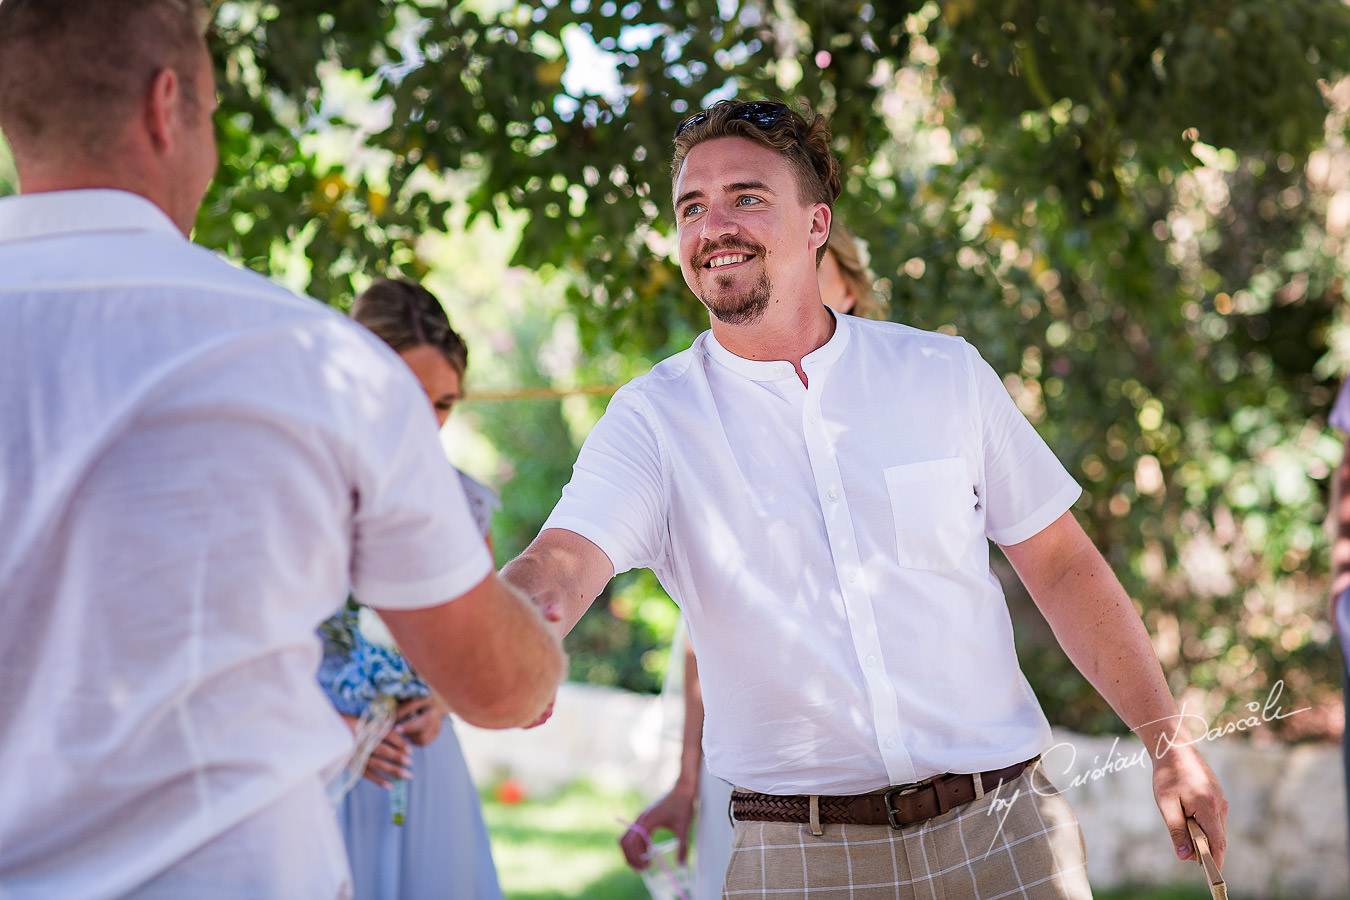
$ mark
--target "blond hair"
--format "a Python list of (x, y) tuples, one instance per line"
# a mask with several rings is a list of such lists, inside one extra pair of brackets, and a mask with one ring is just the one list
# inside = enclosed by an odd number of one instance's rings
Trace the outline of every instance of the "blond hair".
[(854, 304), (849, 313), (860, 317), (883, 320), (889, 316), (888, 302), (875, 291), (873, 275), (863, 263), (857, 240), (837, 219), (832, 224), (826, 247), (837, 263), (841, 276), (851, 290), (854, 297)]

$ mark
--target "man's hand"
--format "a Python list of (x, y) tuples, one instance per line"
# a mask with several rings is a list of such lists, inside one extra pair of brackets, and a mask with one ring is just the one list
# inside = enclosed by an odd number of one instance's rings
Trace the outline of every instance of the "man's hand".
[(1178, 859), (1197, 859), (1185, 822), (1187, 816), (1194, 817), (1207, 836), (1215, 862), (1222, 868), (1226, 842), (1226, 818), (1229, 805), (1214, 774), (1192, 745), (1179, 743), (1170, 746), (1165, 742), (1163, 747), (1158, 748), (1153, 763), (1153, 783), (1155, 798), (1168, 829)]
[(554, 697), (566, 671), (567, 661), (555, 628), (526, 597), (490, 572), (481, 582), (451, 602), (418, 609), (377, 609), (399, 647), (420, 676), (460, 718), (481, 728), (515, 728), (536, 721)]
[(536, 720), (524, 726), (525, 729), (532, 729), (541, 726), (550, 719), (554, 711), (556, 700), (550, 703)]
[(558, 634), (560, 639), (566, 636), (566, 632), (562, 625), (564, 604), (561, 600), (557, 599), (547, 592), (541, 592), (530, 596), (529, 600), (539, 611), (545, 620)]
[(689, 832), (694, 812), (694, 802), (696, 790), (677, 785), (671, 792), (645, 810), (619, 840), (620, 846), (629, 865), (636, 870), (643, 870), (651, 864), (648, 855), (650, 847), (649, 836), (662, 827), (669, 830), (679, 839), (678, 861), (683, 864), (687, 858)]
[[(564, 635), (560, 624), (562, 620), (562, 607), (558, 601), (550, 599), (543, 595), (536, 595), (529, 598), (532, 603), (538, 608), (545, 621), (558, 632), (560, 641)], [(548, 721), (553, 714), (556, 703), (556, 694), (555, 699), (549, 703), (537, 719), (524, 726), (526, 730), (538, 727)]]

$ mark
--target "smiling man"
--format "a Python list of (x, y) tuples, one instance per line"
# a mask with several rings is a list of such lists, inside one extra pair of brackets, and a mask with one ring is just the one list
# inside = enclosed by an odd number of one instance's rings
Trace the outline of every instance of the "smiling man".
[(840, 182), (825, 120), (765, 101), (723, 102), (684, 121), (676, 131), (673, 177), (681, 272), (710, 313), (711, 330), (619, 392), (587, 440), (563, 496), (535, 542), (502, 572), (509, 582), (566, 610), (560, 625), (570, 628), (615, 572), (649, 566), (686, 613), (705, 701), (704, 748), (709, 770), (734, 784), (735, 844), (726, 883), (727, 897), (1089, 897), (1082, 841), (1073, 813), (1042, 773), (1037, 757), (1050, 745), (1050, 729), (1016, 661), (1007, 606), (989, 567), (989, 540), (1000, 543), (1073, 660), (1153, 752), (1155, 795), (1178, 857), (1192, 856), (1184, 817), (1194, 815), (1221, 853), (1226, 805), (1215, 778), (1186, 737), (1145, 630), (1130, 600), (1070, 511), (1081, 491), (1010, 399), (994, 371), (962, 339), (833, 314), (821, 301), (816, 270), (828, 238)]

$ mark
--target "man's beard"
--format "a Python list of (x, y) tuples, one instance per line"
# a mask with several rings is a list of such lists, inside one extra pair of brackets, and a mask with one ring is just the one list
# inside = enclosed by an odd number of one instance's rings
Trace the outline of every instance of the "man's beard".
[[(730, 296), (715, 303), (700, 293), (699, 298), (717, 320), (729, 325), (747, 325), (753, 323), (763, 316), (768, 307), (771, 294), (771, 287), (767, 274), (762, 274), (759, 280), (739, 296)], [(718, 287), (729, 288), (735, 281), (734, 276), (712, 277)]]

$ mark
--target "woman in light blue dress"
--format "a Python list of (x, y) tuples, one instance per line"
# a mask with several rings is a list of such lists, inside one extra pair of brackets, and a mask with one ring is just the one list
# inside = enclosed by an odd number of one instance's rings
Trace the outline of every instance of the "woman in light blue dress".
[[(338, 789), (350, 787), (336, 807), (352, 870), (355, 900), (419, 900), (439, 897), (474, 900), (502, 900), (479, 798), (445, 707), (413, 672), (372, 613), (350, 598), (345, 609), (320, 626), (325, 650), (319, 678), (339, 713), (362, 735), (357, 726), (363, 714), (370, 720), (374, 711), (385, 710), (385, 718), (376, 717), (370, 748), (358, 748), (359, 757)], [(468, 351), (436, 298), (424, 288), (410, 281), (380, 279), (355, 299), (351, 315), (396, 350), (423, 384), (440, 425), (461, 396)], [(491, 517), (500, 502), (490, 489), (461, 472), (461, 482), (485, 541)]]

